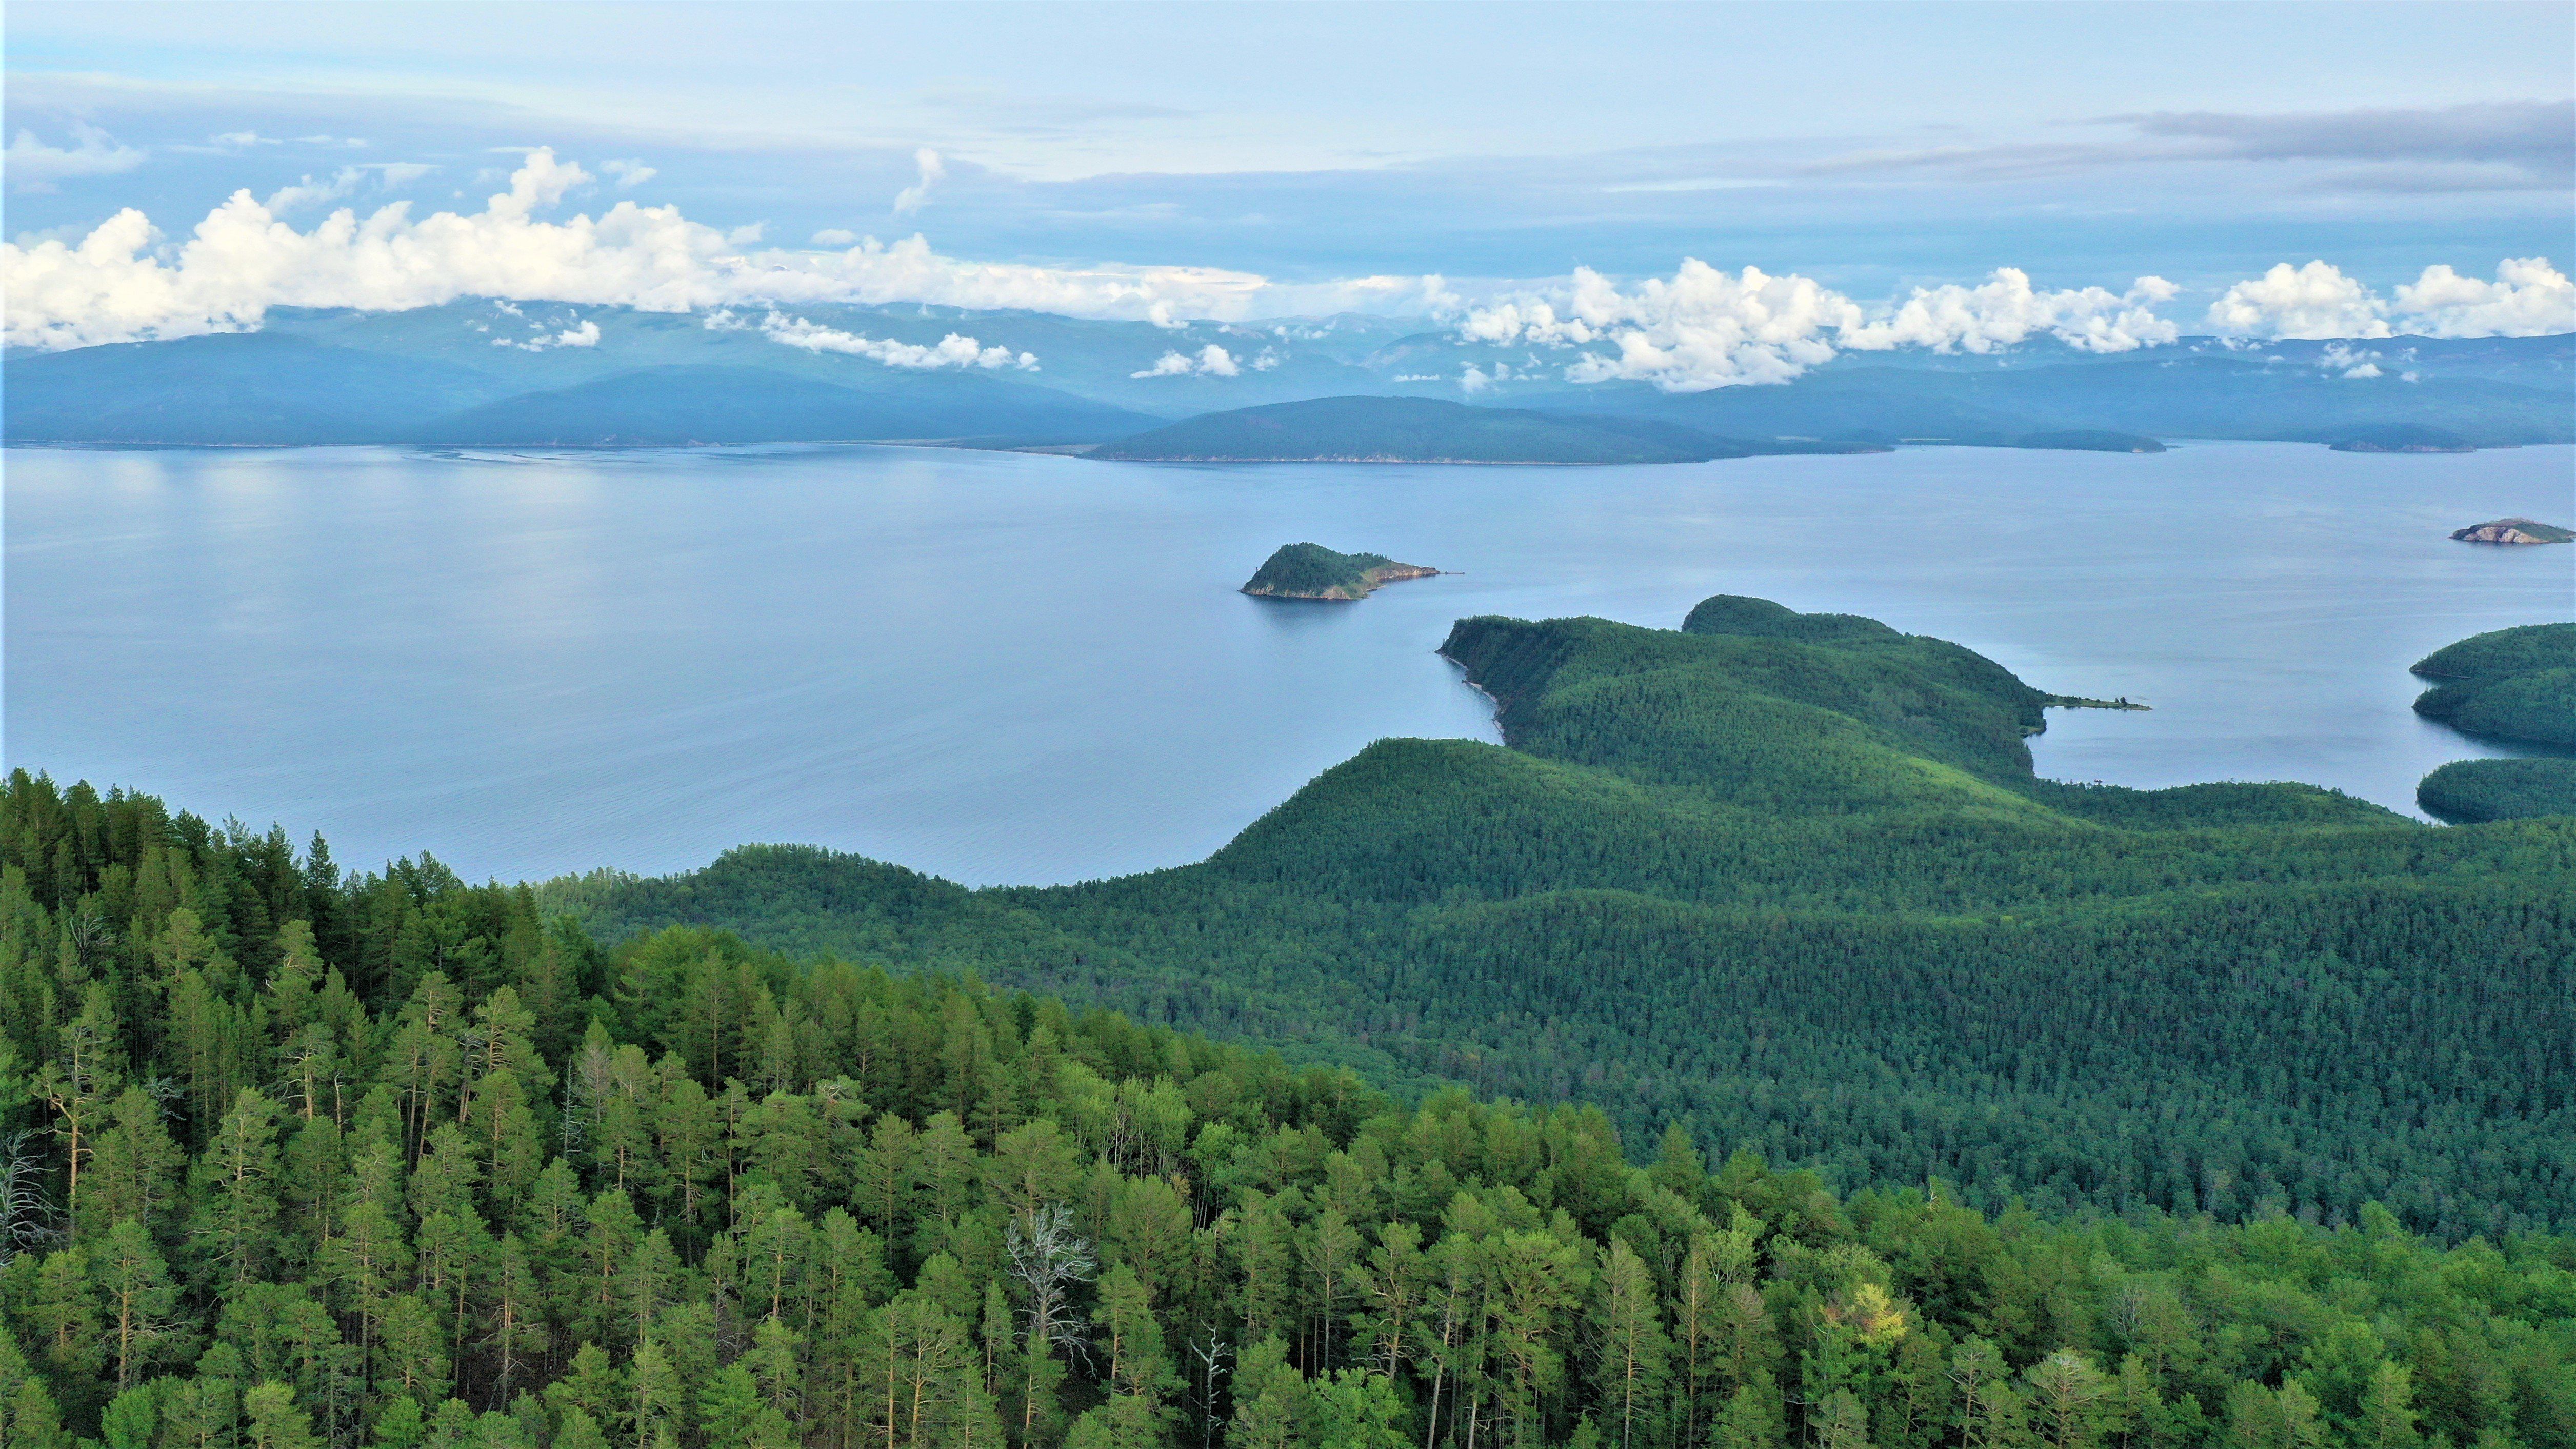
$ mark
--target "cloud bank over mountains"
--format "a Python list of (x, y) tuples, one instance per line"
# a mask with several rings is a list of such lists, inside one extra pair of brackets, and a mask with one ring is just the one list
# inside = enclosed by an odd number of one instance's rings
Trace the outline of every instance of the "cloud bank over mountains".
[[(357, 170), (260, 201), (244, 189), (214, 208), (184, 240), (165, 241), (142, 211), (127, 207), (83, 236), (0, 244), (7, 344), (48, 350), (255, 328), (276, 306), (401, 311), (476, 296), (709, 313), (709, 326), (755, 326), (781, 345), (862, 356), (899, 367), (1036, 368), (1040, 359), (953, 336), (935, 347), (880, 341), (791, 318), (776, 308), (818, 303), (930, 303), (978, 310), (1019, 309), (1176, 326), (1189, 317), (1226, 321), (1359, 310), (1418, 315), (1473, 342), (1526, 346), (1573, 382), (1644, 381), (1674, 392), (1788, 380), (1842, 352), (1918, 348), (1979, 354), (2045, 337), (2090, 353), (2122, 352), (2174, 342), (2191, 310), (2174, 282), (2142, 275), (2118, 293), (2101, 286), (2043, 290), (2021, 269), (2000, 267), (1979, 284), (1918, 287), (1905, 296), (1867, 304), (1804, 276), (1684, 261), (1672, 274), (1623, 283), (1585, 267), (1557, 283), (1509, 284), (1470, 300), (1437, 275), (1380, 275), (1288, 284), (1249, 271), (1179, 266), (1056, 266), (968, 261), (936, 252), (921, 235), (888, 243), (865, 237), (833, 250), (760, 249), (756, 227), (724, 231), (631, 199), (556, 221), (541, 216), (598, 178), (538, 147), (478, 212), (441, 211), (419, 217), (401, 200), (364, 215), (347, 206), (300, 231), (280, 213), (349, 194), (367, 175)], [(2384, 298), (2325, 260), (2281, 264), (2222, 289), (2195, 322), (2222, 335), (2268, 338), (2472, 337), (2576, 332), (2576, 285), (2543, 258), (2506, 259), (2488, 281), (2437, 263)], [(118, 152), (101, 138), (85, 138), (86, 157), (22, 138), (9, 149), (13, 177), (120, 165)], [(1204, 353), (1168, 356), (1164, 372), (1227, 378), (1253, 365)], [(910, 208), (944, 175), (935, 152), (921, 151)], [(653, 178), (654, 169), (632, 159), (605, 166), (621, 191)], [(766, 313), (758, 324), (734, 318), (737, 306)]]

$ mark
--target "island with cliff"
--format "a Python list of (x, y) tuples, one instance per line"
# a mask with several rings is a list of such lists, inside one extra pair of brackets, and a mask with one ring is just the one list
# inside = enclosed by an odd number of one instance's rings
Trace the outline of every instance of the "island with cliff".
[(2576, 531), (2522, 517), (2507, 517), (2469, 526), (2453, 531), (2448, 537), (2460, 541), (2505, 545), (2527, 545), (2563, 543), (2576, 538)]
[(1441, 570), (1398, 562), (1373, 553), (1343, 554), (1308, 541), (1280, 546), (1240, 590), (1256, 597), (1354, 602), (1387, 582), (1436, 576)]

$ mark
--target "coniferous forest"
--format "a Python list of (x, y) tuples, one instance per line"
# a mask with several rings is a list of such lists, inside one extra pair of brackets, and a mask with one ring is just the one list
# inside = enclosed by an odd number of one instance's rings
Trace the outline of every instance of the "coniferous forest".
[(1864, 621), (1719, 598), (1674, 632), (1581, 621), (1465, 620), (1448, 650), (1497, 700), (1512, 747), (1393, 740), (1327, 775), (1203, 865), (1068, 890), (974, 892), (825, 852), (742, 852), (693, 877), (471, 886), (428, 856), (345, 872), (325, 846), (19, 773), (0, 799), (0, 1445), (132, 1449), (1189, 1446), (1610, 1445), (1625, 1449), (2553, 1449), (2576, 1445), (2576, 1236), (2571, 1236), (2569, 820), (2432, 829), (2305, 786), (2082, 789), (2032, 779), (2022, 741), (2049, 700), (1975, 654)]

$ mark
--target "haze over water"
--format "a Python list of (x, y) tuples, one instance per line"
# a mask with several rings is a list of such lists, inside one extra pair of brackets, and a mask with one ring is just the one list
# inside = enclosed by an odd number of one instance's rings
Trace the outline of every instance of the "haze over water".
[[(1978, 648), (2043, 690), (2148, 701), (2152, 713), (2057, 711), (2034, 747), (2042, 774), (2146, 787), (2218, 779), (2305, 779), (2411, 812), (2415, 781), (2444, 760), (2501, 752), (2414, 717), (2412, 660), (2467, 633), (2571, 617), (2576, 548), (2473, 548), (2446, 531), (2505, 513), (2567, 521), (2576, 454), (2564, 447), (2389, 458), (2283, 444), (2201, 444), (2149, 456), (1941, 449), (1636, 468), (1118, 465), (1054, 457), (858, 446), (445, 456), (382, 448), (220, 452), (11, 450), (6, 457), (6, 763), (162, 793), (175, 806), (325, 834), (348, 867), (428, 849), (471, 878), (686, 869), (749, 840), (824, 843), (973, 883), (1070, 881), (1198, 860), (1317, 773), (1383, 735), (1494, 737), (1489, 708), (1433, 651), (1457, 616), (1592, 614), (1668, 628), (1712, 592), (1869, 616)], [(1233, 592), (1275, 545), (1303, 539), (1464, 572), (1390, 587), (1357, 606), (1258, 601)]]

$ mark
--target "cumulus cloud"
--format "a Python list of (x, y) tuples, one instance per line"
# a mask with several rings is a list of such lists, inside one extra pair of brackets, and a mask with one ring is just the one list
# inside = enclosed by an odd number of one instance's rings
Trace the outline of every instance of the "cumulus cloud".
[(910, 215), (919, 211), (926, 202), (933, 184), (945, 178), (944, 164), (938, 152), (926, 146), (916, 151), (915, 158), (918, 171), (917, 183), (900, 191), (891, 206), (896, 215)]
[(657, 168), (646, 165), (637, 159), (611, 159), (600, 164), (602, 172), (614, 178), (618, 189), (630, 189), (652, 179), (658, 174)]
[(1651, 278), (1626, 291), (1590, 268), (1578, 268), (1566, 293), (1556, 300), (1525, 297), (1468, 312), (1459, 329), (1467, 339), (1498, 344), (1524, 342), (1549, 347), (1605, 345), (1609, 352), (1587, 351), (1565, 370), (1571, 381), (1643, 380), (1672, 391), (1691, 391), (1742, 383), (1786, 381), (1834, 355), (1822, 333), (1861, 322), (1860, 308), (1806, 277), (1768, 275), (1750, 266), (1733, 275), (1688, 258), (1671, 279)]
[(2153, 306), (2171, 300), (2179, 289), (2155, 276), (2139, 277), (2127, 292), (2117, 295), (2099, 287), (2052, 291), (2034, 289), (2026, 272), (2009, 267), (1996, 270), (1984, 284), (1971, 288), (1952, 284), (1916, 291), (1890, 314), (1840, 331), (1839, 345), (1854, 350), (1885, 350), (1906, 345), (1983, 354), (2045, 333), (2083, 351), (2112, 353), (2176, 341), (2177, 325), (2154, 314)]
[(829, 228), (813, 232), (811, 240), (814, 244), (826, 246), (845, 247), (855, 244), (859, 239), (858, 234), (845, 229), (835, 228)]
[(2209, 309), (2208, 324), (2221, 333), (2283, 339), (2371, 339), (2403, 334), (2442, 337), (2533, 336), (2576, 331), (2576, 286), (2544, 257), (2501, 261), (2493, 281), (2463, 276), (2446, 263), (2427, 267), (2414, 283), (2397, 286), (2393, 300), (2382, 298), (2357, 279), (2319, 259), (2298, 267), (2278, 263), (2261, 277), (2232, 285)]
[(107, 132), (86, 123), (76, 123), (72, 129), (73, 146), (59, 147), (46, 144), (31, 131), (22, 128), (0, 156), (0, 166), (15, 189), (26, 192), (52, 192), (63, 179), (121, 173), (138, 167), (145, 159), (145, 152), (117, 143)]
[(2523, 336), (2576, 332), (2576, 285), (2543, 257), (2501, 261), (2493, 283), (2459, 275), (2447, 264), (2427, 267), (2415, 283), (2397, 286), (2392, 310), (2407, 321), (2409, 332), (2438, 337)]
[[(913, 369), (964, 368), (1038, 370), (1036, 356), (1001, 346), (983, 347), (972, 337), (951, 333), (932, 347), (885, 339), (874, 339), (771, 311), (763, 318), (759, 328), (771, 341), (812, 351), (865, 357), (889, 366)], [(708, 325), (722, 325), (716, 317)]]
[[(1240, 375), (1243, 366), (1222, 346), (1210, 343), (1193, 355), (1167, 349), (1150, 367), (1129, 374), (1133, 378), (1140, 379), (1171, 376), (1211, 376), (1232, 378)], [(1256, 369), (1267, 370), (1257, 360)]]
[(2281, 262), (2261, 276), (2233, 284), (2209, 307), (2208, 324), (2218, 332), (2288, 339), (2373, 338), (2390, 336), (2383, 303), (2362, 284), (2321, 259), (2296, 267)]
[(553, 334), (543, 334), (523, 340), (494, 337), (491, 346), (534, 352), (539, 352), (554, 348), (595, 348), (601, 340), (602, 332), (595, 320), (584, 320), (574, 327), (569, 327)]
[(235, 193), (176, 244), (165, 244), (142, 211), (122, 210), (81, 239), (0, 244), (0, 293), (5, 293), (5, 338), (12, 345), (58, 348), (256, 327), (271, 306), (404, 310), (475, 296), (686, 311), (747, 303), (924, 302), (974, 309), (1023, 309), (1106, 318), (1243, 317), (1257, 307), (1333, 310), (1408, 296), (1419, 278), (1375, 278), (1277, 289), (1257, 274), (1206, 268), (1101, 266), (1076, 268), (970, 262), (938, 254), (921, 236), (885, 244), (868, 237), (838, 252), (755, 250), (670, 208), (621, 201), (603, 213), (552, 221), (539, 216), (591, 176), (548, 149), (537, 149), (478, 213), (414, 216), (404, 201), (368, 213), (337, 209), (308, 231), (293, 228), (246, 191)]
[[(1801, 275), (1772, 276), (1752, 267), (1732, 274), (1691, 259), (1669, 279), (1652, 278), (1625, 290), (1590, 269), (1577, 269), (1563, 294), (1553, 297), (1526, 295), (1467, 311), (1458, 328), (1467, 341), (1585, 349), (1563, 372), (1570, 382), (1646, 381), (1673, 392), (1789, 380), (1845, 349), (1880, 351), (1909, 346), (1980, 354), (2046, 334), (2084, 351), (2117, 352), (2174, 341), (2178, 329), (2152, 309), (2177, 294), (2171, 282), (2142, 277), (2124, 294), (2096, 287), (2042, 292), (2019, 269), (2000, 269), (1981, 285), (1919, 288), (1901, 302), (1873, 311)], [(1480, 391), (1501, 377), (1472, 369), (1462, 381), (1468, 392)]]

